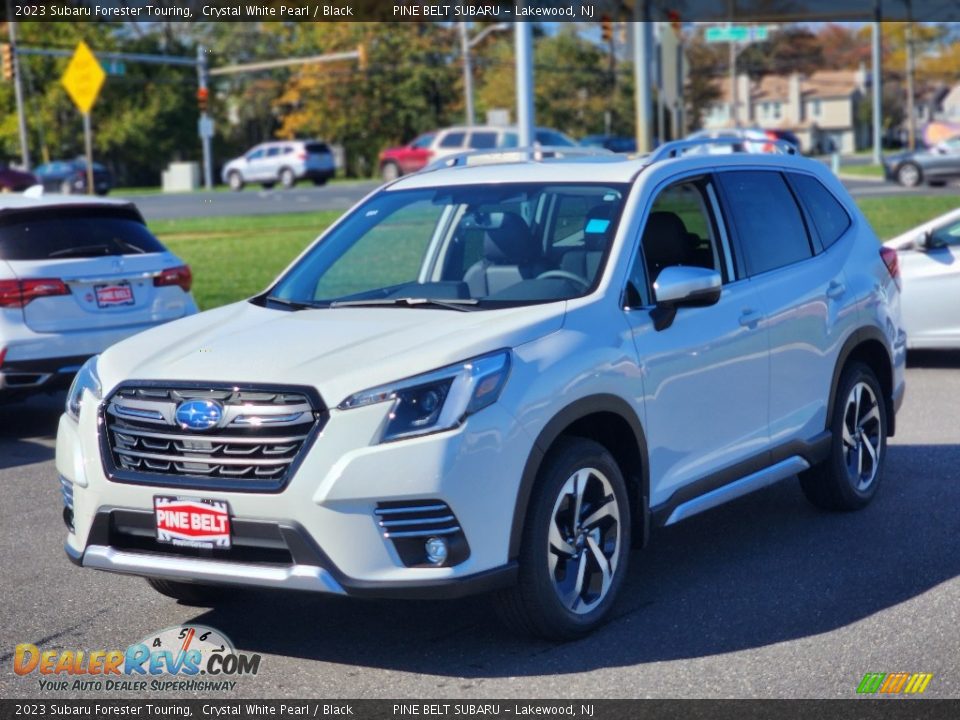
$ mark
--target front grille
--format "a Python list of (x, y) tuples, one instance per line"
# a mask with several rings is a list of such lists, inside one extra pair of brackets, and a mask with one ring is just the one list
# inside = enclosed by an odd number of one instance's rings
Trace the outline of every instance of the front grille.
[[(103, 406), (104, 463), (108, 475), (113, 481), (203, 489), (227, 489), (245, 491), (277, 491), (285, 485), (298, 459), (327, 415), (317, 396), (303, 388), (219, 387), (182, 385), (126, 385), (119, 387)], [(208, 429), (191, 429), (178, 420), (177, 411), (181, 404), (191, 400), (210, 401), (216, 406), (218, 417)]]
[(429, 538), (444, 538), (448, 543), (450, 551), (445, 566), (456, 565), (469, 557), (469, 547), (455, 514), (447, 504), (439, 500), (381, 501), (374, 511), (378, 525), (384, 538), (391, 541), (401, 560), (408, 567), (434, 566), (426, 560), (424, 544)]

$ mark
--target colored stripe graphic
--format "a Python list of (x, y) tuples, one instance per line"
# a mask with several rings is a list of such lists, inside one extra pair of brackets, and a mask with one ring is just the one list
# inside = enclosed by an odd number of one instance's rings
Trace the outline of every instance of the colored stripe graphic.
[(933, 679), (933, 673), (914, 673), (898, 672), (896, 673), (866, 673), (855, 691), (859, 694), (872, 694), (876, 693), (889, 694), (897, 694), (902, 692), (908, 694), (922, 694)]

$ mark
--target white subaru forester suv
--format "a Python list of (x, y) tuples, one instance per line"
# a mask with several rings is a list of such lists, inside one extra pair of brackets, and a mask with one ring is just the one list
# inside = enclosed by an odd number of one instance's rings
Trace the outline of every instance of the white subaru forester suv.
[(331, 227), (260, 296), (173, 323), (122, 342), (87, 363), (75, 379), (59, 429), (57, 452), (69, 557), (82, 567), (145, 576), (156, 590), (191, 604), (216, 603), (224, 585), (246, 585), (366, 597), (450, 597), (489, 591), (502, 617), (513, 626), (548, 638), (576, 638), (607, 618), (628, 570), (629, 551), (644, 545), (652, 528), (676, 522), (774, 482), (797, 476), (807, 497), (822, 509), (849, 510), (864, 507), (877, 491), (904, 384), (905, 338), (900, 326), (898, 260), (878, 239), (839, 182), (819, 163), (786, 154), (683, 155), (699, 143), (680, 141), (640, 160), (611, 155), (576, 156), (573, 149), (459, 157), (376, 190)]

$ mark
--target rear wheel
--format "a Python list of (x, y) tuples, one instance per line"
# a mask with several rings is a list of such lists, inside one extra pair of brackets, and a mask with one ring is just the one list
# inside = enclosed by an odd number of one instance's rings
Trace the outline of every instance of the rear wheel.
[(401, 173), (399, 166), (395, 163), (391, 162), (387, 162), (382, 165), (381, 170), (382, 179), (387, 182), (390, 182), (400, 177)]
[(153, 578), (146, 578), (149, 585), (159, 593), (177, 600), (186, 605), (197, 606), (214, 606), (227, 597), (226, 589), (220, 586), (216, 586), (182, 582)]
[(289, 168), (282, 168), (278, 176), (279, 182), (285, 189), (289, 189), (295, 186), (297, 181), (295, 173)]
[(873, 498), (881, 480), (886, 448), (887, 423), (886, 406), (882, 391), (874, 373), (867, 365), (856, 363), (845, 369), (839, 384), (831, 423), (832, 441), (830, 455), (826, 461), (800, 474), (801, 487), (809, 501), (821, 508), (831, 510), (856, 510), (865, 507)]
[(907, 162), (900, 166), (897, 172), (897, 179), (900, 184), (906, 187), (915, 187), (922, 181), (922, 173), (919, 167), (915, 163)]
[(521, 546), (518, 584), (497, 594), (497, 610), (502, 620), (513, 630), (555, 640), (575, 639), (591, 631), (606, 621), (626, 573), (630, 544), (630, 510), (626, 486), (621, 472), (614, 459), (604, 447), (589, 439), (567, 437), (545, 464), (531, 498)]

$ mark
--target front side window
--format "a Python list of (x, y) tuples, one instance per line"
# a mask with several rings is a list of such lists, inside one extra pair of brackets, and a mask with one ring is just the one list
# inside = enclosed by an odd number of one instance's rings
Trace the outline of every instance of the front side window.
[(265, 152), (263, 148), (252, 151), (246, 157), (247, 161), (252, 161), (257, 160), (263, 158)]
[(427, 133), (418, 137), (411, 143), (411, 147), (417, 149), (426, 149), (430, 147), (433, 141), (436, 136), (435, 133)]
[(735, 229), (744, 255), (747, 273), (752, 276), (789, 265), (813, 256), (813, 252), (803, 218), (791, 191), (780, 173), (773, 171), (729, 171), (718, 174), (732, 225)]
[(954, 220), (956, 221), (940, 227), (932, 231), (931, 236), (931, 247), (956, 246), (960, 246), (960, 220)]
[(729, 280), (728, 274), (724, 268), (724, 255), (711, 208), (712, 183), (706, 178), (696, 178), (674, 184), (661, 191), (651, 207), (641, 238), (641, 249), (631, 273), (631, 281), (639, 292), (644, 286), (644, 274), (648, 281), (647, 293), (651, 292), (653, 284), (663, 269), (670, 266), (689, 266), (713, 269)]
[(430, 307), (445, 301), (479, 309), (566, 299), (586, 294), (598, 278), (621, 213), (626, 187), (618, 185), (527, 183), (410, 190), (383, 191), (359, 207), (308, 252), (268, 293), (267, 302), (312, 307), (325, 307), (358, 304), (409, 305), (409, 299), (438, 301), (419, 305)]

